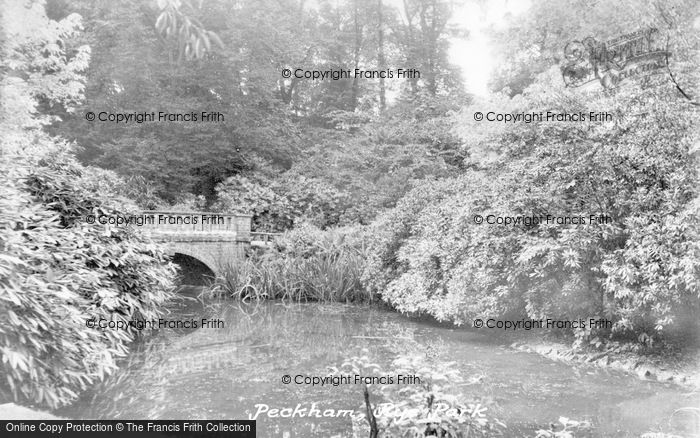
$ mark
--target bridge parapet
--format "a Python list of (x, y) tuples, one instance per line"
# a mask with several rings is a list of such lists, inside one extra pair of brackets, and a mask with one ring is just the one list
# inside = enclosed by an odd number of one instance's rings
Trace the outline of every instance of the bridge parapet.
[(202, 237), (206, 235), (210, 238), (225, 240), (249, 241), (251, 230), (251, 215), (228, 213), (200, 212), (143, 211), (144, 221), (142, 230), (155, 236), (170, 235), (177, 240), (178, 236), (184, 240), (189, 240), (193, 237)]

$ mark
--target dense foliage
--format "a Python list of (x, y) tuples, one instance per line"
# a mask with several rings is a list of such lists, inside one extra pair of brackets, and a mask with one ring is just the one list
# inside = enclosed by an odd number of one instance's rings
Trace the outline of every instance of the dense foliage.
[(0, 345), (5, 379), (0, 385), (10, 389), (15, 399), (25, 399), (55, 407), (74, 400), (79, 392), (116, 369), (116, 359), (126, 354), (137, 330), (104, 330), (86, 326), (88, 320), (127, 321), (138, 318), (158, 318), (163, 304), (170, 296), (174, 272), (161, 249), (127, 230), (117, 229), (106, 234), (98, 228), (84, 223), (85, 215), (100, 212), (115, 215), (118, 211), (105, 205), (101, 199), (106, 193), (98, 188), (104, 181), (102, 171), (96, 174), (83, 168), (64, 155), (44, 157), (41, 164), (25, 178), (21, 199), (13, 192), (14, 206), (3, 200), (3, 223), (0, 229), (0, 243), (3, 253), (0, 263), (0, 285), (2, 289), (0, 311), (7, 323), (0, 326)]
[[(370, 249), (371, 259), (364, 277), (369, 287), (401, 311), (425, 313), (460, 324), (468, 324), (475, 318), (493, 317), (570, 319), (604, 317), (614, 320), (613, 333), (637, 335), (641, 341), (650, 342), (677, 328), (685, 328), (700, 309), (700, 241), (699, 236), (697, 134), (692, 124), (693, 108), (661, 86), (641, 88), (634, 84), (617, 94), (584, 93), (563, 88), (556, 72), (549, 72), (520, 98), (500, 100), (512, 112), (588, 112), (603, 108), (614, 114), (612, 123), (555, 123), (508, 124), (468, 144), (479, 172), (471, 172), (457, 178), (422, 184), (404, 197), (397, 207), (374, 225), (377, 238)], [(537, 224), (475, 224), (475, 216), (585, 217), (585, 225), (559, 224), (553, 221)], [(608, 335), (609, 331), (585, 330), (577, 334), (598, 343), (597, 335)], [(481, 106), (468, 108), (458, 117), (463, 121)], [(611, 218), (607, 221), (597, 220), (601, 214)]]
[(262, 231), (282, 231), (290, 228), (297, 222), (310, 221), (320, 227), (355, 224), (369, 224), (380, 212), (394, 207), (399, 199), (418, 181), (457, 174), (467, 155), (461, 151), (459, 138), (450, 131), (453, 122), (450, 115), (460, 108), (458, 98), (433, 98), (423, 95), (407, 101), (399, 102), (380, 117), (363, 117), (356, 112), (351, 124), (349, 113), (336, 113), (333, 118), (337, 128), (311, 131), (320, 139), (317, 145), (306, 147), (290, 170), (280, 173), (268, 162), (257, 160), (245, 171), (228, 179), (217, 186), (217, 200), (213, 208), (224, 211), (253, 212), (253, 228)]
[(303, 219), (311, 220), (319, 226), (324, 227), (339, 224), (343, 215), (351, 206), (349, 195), (335, 188), (322, 180), (288, 172), (282, 177), (267, 180), (262, 173), (254, 173), (249, 177), (238, 175), (229, 178), (218, 186), (219, 198), (214, 208), (223, 211), (253, 214), (253, 229), (257, 231), (280, 232), (291, 228)]
[[(51, 120), (45, 111), (49, 104), (68, 109), (81, 98), (83, 81), (80, 73), (86, 66), (89, 49), (82, 47), (73, 51), (67, 41), (80, 27), (79, 17), (71, 16), (60, 22), (48, 21), (40, 4), (26, 7), (14, 4), (15, 12), (31, 25), (19, 31), (3, 43), (2, 70), (13, 73), (4, 76), (1, 83), (3, 100), (0, 128), (2, 144), (0, 166), (0, 318), (3, 322), (0, 326), (0, 398), (20, 400), (56, 407), (74, 400), (79, 392), (116, 369), (116, 359), (125, 355), (136, 330), (104, 330), (91, 327), (87, 320), (129, 321), (135, 318), (158, 318), (163, 303), (170, 297), (174, 272), (161, 249), (128, 229), (105, 230), (85, 222), (86, 215), (130, 213), (135, 207), (124, 196), (127, 185), (111, 172), (83, 167), (74, 160), (68, 144), (57, 138), (51, 138), (40, 128)], [(2, 10), (12, 10), (5, 2)]]

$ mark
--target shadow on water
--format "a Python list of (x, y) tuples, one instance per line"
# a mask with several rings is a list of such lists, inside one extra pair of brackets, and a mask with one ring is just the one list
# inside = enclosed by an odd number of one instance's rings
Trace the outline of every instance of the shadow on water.
[[(274, 409), (315, 406), (322, 411), (329, 409), (362, 411), (362, 390), (360, 385), (321, 386), (282, 384), (283, 375), (326, 376), (330, 366), (340, 366), (347, 358), (367, 349), (370, 357), (387, 369), (398, 354), (427, 355), (436, 361), (456, 362), (467, 384), (459, 390), (470, 399), (477, 399), (488, 406), (493, 415), (507, 424), (506, 436), (534, 436), (536, 430), (563, 416), (578, 420), (590, 420), (596, 427), (595, 436), (637, 436), (652, 429), (687, 434), (691, 426), (674, 416), (674, 411), (683, 407), (698, 405), (698, 395), (669, 385), (643, 381), (615, 372), (581, 366), (574, 367), (550, 361), (537, 355), (508, 350), (476, 333), (417, 322), (394, 313), (368, 307), (310, 304), (290, 305), (274, 302), (247, 305), (230, 301), (204, 304), (193, 298), (199, 288), (184, 288), (182, 298), (167, 319), (222, 320), (225, 327), (173, 330), (160, 330), (137, 346), (120, 371), (74, 405), (61, 411), (60, 415), (76, 418), (117, 419), (246, 419), (264, 405)], [(353, 425), (350, 418), (272, 418), (262, 415), (257, 418), (259, 436), (280, 436), (291, 430), (291, 436), (352, 436)]]

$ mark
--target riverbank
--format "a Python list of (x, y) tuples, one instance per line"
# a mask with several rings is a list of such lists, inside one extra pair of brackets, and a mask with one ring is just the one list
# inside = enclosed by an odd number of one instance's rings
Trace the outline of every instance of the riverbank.
[(546, 340), (533, 340), (517, 341), (510, 344), (510, 348), (525, 352), (536, 353), (552, 360), (574, 365), (581, 364), (599, 368), (619, 370), (633, 375), (644, 380), (654, 380), (659, 382), (675, 384), (693, 389), (700, 389), (700, 350), (675, 355), (671, 358), (658, 355), (646, 356), (625, 351), (614, 350), (602, 351), (588, 351), (574, 348), (563, 343)]
[[(584, 365), (597, 368), (621, 371), (643, 380), (673, 384), (690, 389), (700, 389), (700, 346), (686, 345), (682, 351), (672, 351), (668, 348), (664, 353), (642, 354), (633, 352), (633, 344), (620, 344), (604, 350), (577, 348), (566, 342), (547, 334), (533, 334), (519, 336), (515, 341), (511, 336), (495, 335), (493, 339), (505, 347), (522, 352), (537, 354), (551, 360), (573, 366)], [(460, 329), (448, 323), (440, 322), (428, 315), (404, 313), (404, 315), (414, 320), (446, 328)], [(385, 306), (386, 310), (398, 312), (390, 306)], [(467, 332), (483, 332), (483, 330), (467, 330)]]

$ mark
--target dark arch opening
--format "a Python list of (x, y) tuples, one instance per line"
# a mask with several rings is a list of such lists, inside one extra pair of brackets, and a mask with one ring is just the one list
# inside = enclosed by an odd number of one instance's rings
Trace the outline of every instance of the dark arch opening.
[(204, 263), (196, 258), (182, 253), (175, 253), (172, 260), (175, 263), (180, 267), (178, 278), (179, 284), (184, 285), (204, 286), (210, 283), (215, 276), (214, 272)]

